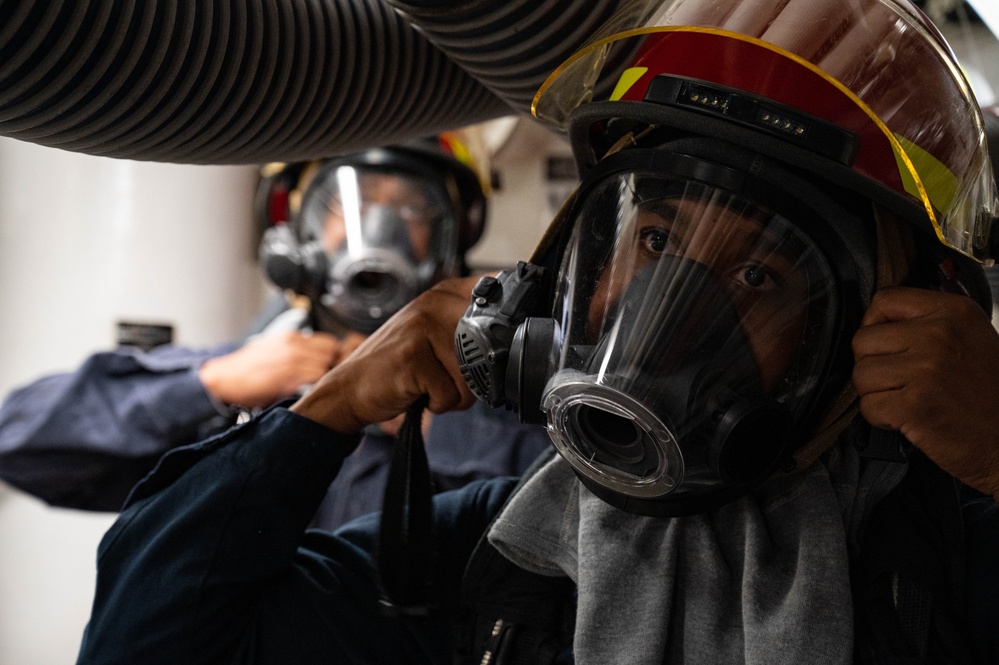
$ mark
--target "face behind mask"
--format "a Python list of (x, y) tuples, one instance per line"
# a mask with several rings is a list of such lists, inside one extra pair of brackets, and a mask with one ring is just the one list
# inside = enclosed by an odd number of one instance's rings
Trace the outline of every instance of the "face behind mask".
[[(500, 287), (474, 300), (456, 333), (456, 349), (465, 379), (480, 398), (517, 409), (525, 422), (544, 422), (554, 445), (586, 486), (608, 503), (630, 512), (657, 517), (701, 513), (739, 497), (791, 461), (797, 448), (807, 442), (824, 411), (848, 381), (852, 360), (849, 341), (874, 286), (875, 246), (871, 204), (845, 195), (838, 199), (772, 161), (713, 139), (681, 139), (656, 148), (629, 149), (605, 158), (587, 174), (567, 212), (558, 218), (536, 263), (499, 276)], [(510, 322), (505, 319), (520, 294), (533, 283), (550, 304), (550, 319), (539, 305)], [(540, 281), (527, 278), (544, 265), (549, 275)]]
[(677, 490), (682, 483), (686, 492), (717, 479), (735, 487), (757, 482), (772, 470), (789, 447), (790, 417), (786, 407), (765, 393), (756, 359), (727, 291), (706, 266), (688, 259), (669, 256), (639, 271), (606, 315), (609, 324), (595, 346), (578, 346), (569, 353), (583, 369), (566, 368), (555, 374), (547, 385), (544, 405), (555, 444), (566, 458), (603, 483), (631, 495), (652, 498)]
[(372, 332), (440, 276), (453, 273), (457, 262), (457, 217), (440, 183), (417, 175), (362, 167), (341, 166), (326, 173), (319, 174), (303, 200), (301, 219), (304, 235), (322, 251), (327, 273), (316, 314), (322, 328), (324, 318), (330, 319), (328, 326), (346, 328), (364, 333)]
[(360, 225), (362, 242), (353, 249), (344, 240), (329, 257), (330, 269), (329, 291), (319, 301), (340, 320), (351, 323), (351, 328), (360, 332), (371, 333), (392, 314), (400, 309), (422, 291), (423, 281), (418, 271), (419, 260), (405, 221), (394, 207), (386, 205), (370, 205), (364, 210)]

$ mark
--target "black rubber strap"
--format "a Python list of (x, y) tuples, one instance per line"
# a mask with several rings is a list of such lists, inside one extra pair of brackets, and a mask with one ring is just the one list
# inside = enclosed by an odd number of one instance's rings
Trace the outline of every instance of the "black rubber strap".
[(428, 396), (424, 395), (408, 408), (394, 447), (385, 490), (376, 556), (382, 596), (381, 603), (386, 614), (393, 616), (420, 616), (428, 614), (430, 609), (429, 592), (433, 555), (432, 484), (421, 429), (422, 414), (428, 403)]

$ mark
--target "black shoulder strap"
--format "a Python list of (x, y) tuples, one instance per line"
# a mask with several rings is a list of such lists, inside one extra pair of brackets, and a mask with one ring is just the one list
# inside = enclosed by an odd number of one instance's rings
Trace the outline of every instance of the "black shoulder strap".
[(545, 576), (528, 571), (513, 564), (489, 544), (477, 551), (466, 573), (458, 619), (455, 664), (489, 663), (493, 665), (548, 665), (558, 661), (559, 656), (571, 652), (575, 614), (575, 586), (569, 578)]
[(428, 396), (424, 395), (409, 407), (393, 449), (384, 497), (376, 554), (383, 609), (389, 615), (423, 616), (429, 613), (430, 578), (432, 569), (434, 532), (432, 503), (433, 489), (421, 429), (422, 414), (428, 403)]
[(860, 555), (853, 564), (852, 577), (855, 616), (856, 662), (863, 665), (973, 663), (965, 613), (965, 559), (963, 526), (956, 482), (897, 434), (895, 442), (885, 441), (889, 436), (883, 431), (873, 430), (871, 444), (890, 456), (904, 447), (910, 467), (900, 484), (878, 503), (865, 527)]
[[(488, 542), (486, 536), (489, 531), (487, 527), (465, 570), (456, 623), (455, 664), (524, 665), (545, 665), (564, 662), (562, 658), (570, 658), (575, 618), (575, 585), (569, 578), (545, 576), (528, 571), (513, 564)], [(511, 496), (554, 455), (554, 449), (549, 448), (541, 454), (524, 474)]]

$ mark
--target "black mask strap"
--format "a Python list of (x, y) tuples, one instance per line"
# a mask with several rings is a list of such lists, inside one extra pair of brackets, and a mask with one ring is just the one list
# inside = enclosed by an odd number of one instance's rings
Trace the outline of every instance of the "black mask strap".
[(428, 395), (423, 395), (409, 407), (394, 446), (384, 497), (376, 554), (377, 566), (381, 589), (381, 606), (387, 616), (426, 616), (430, 611), (429, 593), (433, 554), (432, 484), (421, 429), (422, 414), (428, 403)]

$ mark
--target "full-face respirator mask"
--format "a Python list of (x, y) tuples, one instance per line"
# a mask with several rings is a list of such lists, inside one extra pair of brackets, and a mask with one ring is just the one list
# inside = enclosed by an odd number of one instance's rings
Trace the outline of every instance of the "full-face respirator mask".
[(396, 157), (391, 164), (355, 163), (349, 160), (330, 161), (320, 168), (303, 194), (300, 209), (290, 223), (267, 229), (261, 248), (261, 259), (268, 277), (277, 285), (310, 297), (315, 328), (334, 333), (350, 330), (368, 334), (437, 280), (460, 272), (459, 236), (463, 212), (448, 187), (448, 179), (426, 164), (402, 170)]
[[(700, 512), (734, 499), (791, 462), (791, 454), (816, 418), (816, 407), (844, 385), (849, 373), (849, 336), (872, 289), (874, 257), (871, 223), (774, 164), (704, 138), (670, 149), (624, 151), (597, 164), (581, 185), (547, 270), (530, 263), (480, 283), (456, 334), (456, 350), (467, 382), (483, 400), (517, 409), (524, 421), (544, 422), (556, 448), (590, 490), (613, 505), (642, 515), (667, 516)], [(717, 156), (724, 164), (683, 153)]]

